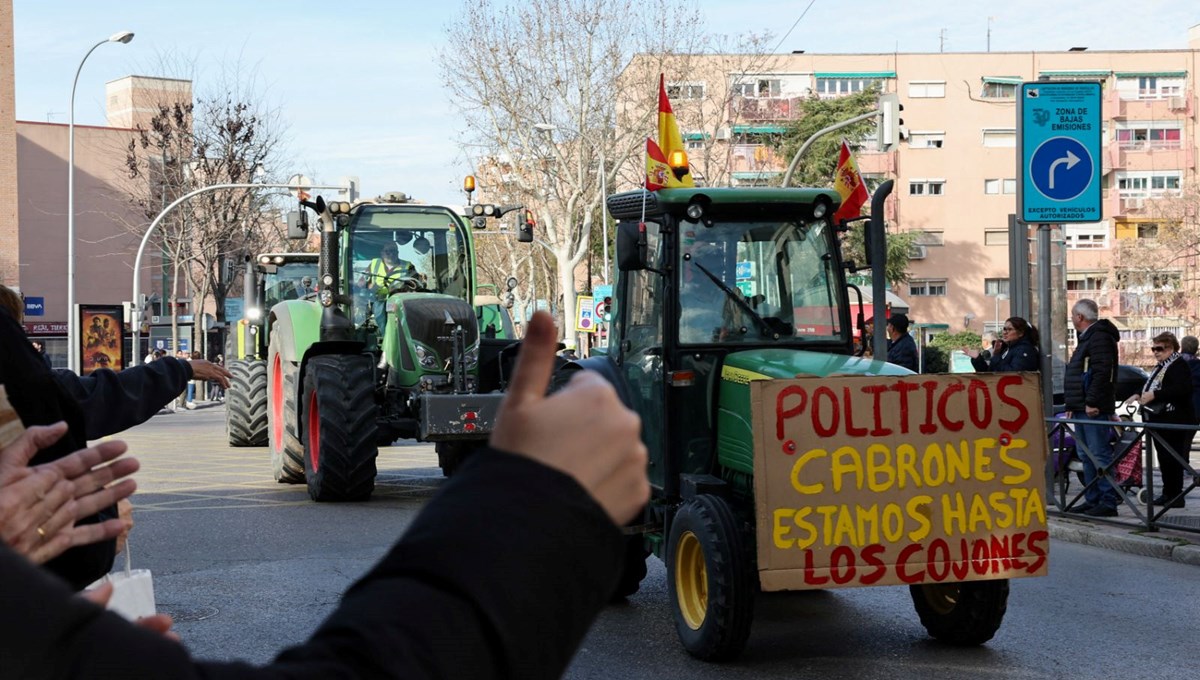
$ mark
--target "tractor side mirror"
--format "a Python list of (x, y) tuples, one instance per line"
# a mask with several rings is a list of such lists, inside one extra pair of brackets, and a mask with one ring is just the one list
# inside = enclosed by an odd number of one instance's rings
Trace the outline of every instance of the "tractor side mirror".
[(301, 240), (306, 239), (308, 235), (309, 224), (306, 210), (298, 210), (287, 212), (287, 238)]
[(635, 271), (647, 269), (646, 256), (646, 242), (644, 232), (639, 224), (632, 222), (623, 222), (618, 225), (618, 231), (616, 240), (617, 266), (620, 271)]

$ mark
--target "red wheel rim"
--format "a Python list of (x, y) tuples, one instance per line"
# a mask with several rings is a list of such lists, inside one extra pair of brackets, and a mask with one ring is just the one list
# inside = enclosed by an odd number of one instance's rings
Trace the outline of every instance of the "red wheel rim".
[(318, 408), (318, 403), (316, 391), (314, 390), (310, 397), (307, 414), (307, 422), (309, 449), (312, 470), (315, 474), (319, 469), (320, 457), (320, 420)]
[(272, 399), (271, 410), (271, 425), (275, 452), (279, 453), (283, 452), (283, 436), (284, 432), (283, 415), (283, 384), (281, 362), (280, 356), (276, 354), (272, 366), (272, 376), (271, 395)]

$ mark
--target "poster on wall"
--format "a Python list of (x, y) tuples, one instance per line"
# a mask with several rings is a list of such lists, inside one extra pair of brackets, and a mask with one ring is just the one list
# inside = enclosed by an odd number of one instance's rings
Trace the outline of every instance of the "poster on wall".
[(119, 371), (126, 367), (126, 358), (124, 354), (123, 329), (124, 308), (119, 305), (79, 305), (79, 350), (81, 375), (87, 375), (98, 369), (104, 368)]

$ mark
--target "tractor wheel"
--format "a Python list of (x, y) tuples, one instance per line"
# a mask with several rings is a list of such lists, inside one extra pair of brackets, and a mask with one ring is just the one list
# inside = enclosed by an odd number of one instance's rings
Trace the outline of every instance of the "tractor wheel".
[(272, 332), (270, 338), (267, 365), (268, 438), (274, 479), (281, 483), (295, 484), (304, 482), (304, 450), (300, 438), (297, 405), (297, 381), (298, 367), (283, 357), (280, 351), (282, 342), (276, 332)]
[(307, 365), (304, 382), (304, 465), (309, 494), (314, 501), (366, 501), (372, 493), (377, 470), (377, 411), (372, 386), (373, 366), (370, 357), (363, 355), (326, 355), (312, 358)]
[(457, 442), (435, 442), (435, 448), (438, 458), (438, 463), (445, 477), (452, 477), (460, 466), (464, 463), (477, 446), (471, 443), (455, 441)]
[(622, 573), (611, 599), (615, 602), (622, 600), (638, 592), (641, 582), (647, 574), (647, 565), (646, 560), (651, 553), (645, 547), (645, 539), (641, 534), (625, 537), (626, 543), (622, 564)]
[(926, 584), (910, 586), (910, 593), (921, 622), (931, 636), (940, 641), (957, 646), (978, 646), (990, 640), (999, 628), (1006, 611), (1009, 592), (1009, 584), (1007, 579), (940, 584)]
[(268, 445), (268, 398), (266, 362), (259, 360), (235, 360), (230, 362), (228, 367), (233, 376), (226, 394), (226, 421), (229, 444), (236, 447), (254, 447)]
[(746, 540), (729, 505), (720, 497), (700, 494), (679, 508), (671, 525), (667, 555), (668, 593), (678, 635), (688, 653), (701, 660), (716, 661), (732, 659), (742, 651), (748, 638), (753, 617), (754, 581), (755, 570), (746, 548)]

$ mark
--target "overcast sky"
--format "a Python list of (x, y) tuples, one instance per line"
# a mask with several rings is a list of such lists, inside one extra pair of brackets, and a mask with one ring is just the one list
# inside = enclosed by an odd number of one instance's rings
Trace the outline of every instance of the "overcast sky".
[[(458, 0), (435, 2), (343, 0), (337, 3), (304, 1), (194, 0), (14, 0), (17, 119), (67, 123), (72, 77), (87, 48), (115, 32), (132, 29), (137, 35), (129, 45), (103, 45), (87, 60), (76, 94), (76, 123), (104, 124), (104, 83), (127, 75), (147, 72), (164, 51), (194, 56), (198, 67), (196, 89), (202, 91), (205, 72), (214, 73), (224, 64), (238, 63), (259, 74), (268, 100), (282, 108), (297, 169), (329, 183), (347, 175), (358, 175), (367, 196), (395, 189), (432, 202), (461, 203), (461, 176), (470, 170), (467, 159), (455, 143), (456, 126), (434, 59), (446, 25), (462, 5)], [(1098, 49), (1186, 49), (1188, 27), (1200, 23), (1200, 4), (1193, 0), (1095, 0), (1080, 2), (949, 0), (816, 0), (791, 34), (785, 35), (809, 5), (807, 0), (702, 0), (698, 2), (713, 31), (731, 34), (771, 30), (780, 52), (937, 52), (944, 28), (945, 51), (985, 51), (990, 15), (992, 51), (1063, 50), (1078, 45)]]

